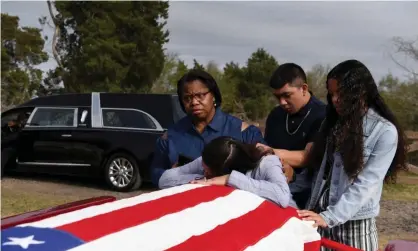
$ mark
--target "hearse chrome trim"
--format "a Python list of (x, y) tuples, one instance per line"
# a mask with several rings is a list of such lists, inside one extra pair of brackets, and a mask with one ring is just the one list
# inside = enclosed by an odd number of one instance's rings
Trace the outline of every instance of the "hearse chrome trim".
[[(101, 108), (101, 116), (103, 128), (118, 129), (140, 130), (143, 131), (156, 131), (160, 132), (165, 130), (164, 129), (158, 121), (153, 116), (146, 112), (141, 110), (130, 108), (120, 108), (104, 107), (106, 108)], [(108, 126), (104, 126), (103, 119), (103, 110), (117, 110), (134, 111), (142, 113), (149, 117), (154, 124), (155, 124), (156, 128), (146, 128), (126, 127), (118, 127)]]
[(21, 165), (35, 165), (52, 166), (87, 166), (85, 167), (91, 166), (90, 164), (68, 163), (59, 163), (41, 162), (19, 162), (17, 159), (16, 161), (17, 163)]
[[(58, 128), (63, 128), (61, 127), (68, 128), (72, 128), (77, 127), (78, 121), (78, 108), (74, 107), (61, 107), (57, 106), (52, 107), (46, 106), (48, 107), (42, 106), (38, 106), (40, 107), (35, 107), (28, 119), (24, 128), (23, 129), (32, 127), (33, 128), (51, 128), (49, 127)], [(70, 110), (74, 110), (74, 112), (73, 125), (69, 126), (65, 125), (31, 125), (32, 120), (34, 116), (39, 109), (48, 109), (50, 110), (55, 109)]]
[(85, 124), (85, 120), (88, 114), (88, 110), (83, 110), (81, 115), (80, 122), (83, 124)]
[(92, 99), (91, 104), (91, 127), (94, 128), (102, 128), (103, 126), (102, 114), (101, 107), (100, 93), (98, 92), (93, 92), (91, 96)]

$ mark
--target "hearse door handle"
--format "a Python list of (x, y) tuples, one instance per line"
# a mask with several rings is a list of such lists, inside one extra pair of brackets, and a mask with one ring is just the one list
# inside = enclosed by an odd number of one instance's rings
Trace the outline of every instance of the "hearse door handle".
[(60, 136), (65, 137), (72, 137), (72, 135), (70, 134), (63, 134)]

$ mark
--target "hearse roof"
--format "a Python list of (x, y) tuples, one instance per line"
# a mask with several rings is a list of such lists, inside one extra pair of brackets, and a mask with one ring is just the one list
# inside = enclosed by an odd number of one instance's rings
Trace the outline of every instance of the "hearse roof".
[(48, 107), (49, 106), (90, 106), (91, 102), (91, 93), (84, 93), (80, 94), (56, 94), (47, 96), (43, 96), (32, 99), (18, 106), (19, 107), (27, 107), (44, 106)]
[[(166, 94), (145, 94), (111, 93), (100, 93), (101, 107), (128, 108), (135, 108), (140, 109), (150, 104), (155, 105), (156, 102), (166, 102), (176, 95)], [(73, 107), (82, 106), (91, 106), (91, 93), (83, 93), (79, 94), (75, 93), (76, 94), (59, 94), (40, 97), (35, 98), (28, 101), (18, 106), (18, 107), (53, 106), (69, 106)]]
[(131, 108), (141, 110), (151, 114), (158, 120), (163, 128), (167, 128), (169, 126), (173, 123), (174, 113), (176, 110), (176, 105), (178, 106), (177, 109), (181, 109), (178, 104), (178, 100), (177, 95), (161, 94), (139, 94), (107, 93), (103, 93), (100, 95), (101, 105), (102, 108)]

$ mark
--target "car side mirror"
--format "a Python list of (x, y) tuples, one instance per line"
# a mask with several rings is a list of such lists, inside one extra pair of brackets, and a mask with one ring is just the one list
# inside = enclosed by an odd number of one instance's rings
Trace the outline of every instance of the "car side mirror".
[(88, 111), (86, 110), (85, 109), (82, 113), (82, 115), (80, 121), (80, 122), (84, 124), (87, 116), (88, 115)]

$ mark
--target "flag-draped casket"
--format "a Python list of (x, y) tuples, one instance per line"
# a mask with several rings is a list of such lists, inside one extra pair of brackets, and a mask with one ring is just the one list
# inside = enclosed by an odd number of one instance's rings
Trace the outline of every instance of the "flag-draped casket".
[(22, 250), (33, 251), (37, 250), (48, 251), (64, 250), (81, 251), (124, 251), (169, 250), (174, 251), (181, 250), (202, 251), (207, 250), (222, 251), (255, 250), (266, 251), (270, 250), (297, 251), (318, 251), (321, 244), (320, 236), (310, 222), (301, 221), (293, 208), (281, 208), (275, 204), (258, 196), (244, 191), (222, 186), (208, 186), (187, 184), (182, 186), (157, 191), (82, 209), (33, 222), (19, 225), (2, 231), (1, 242), (3, 251)]

